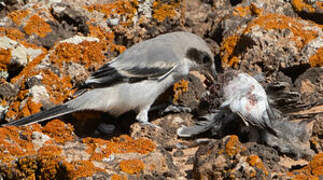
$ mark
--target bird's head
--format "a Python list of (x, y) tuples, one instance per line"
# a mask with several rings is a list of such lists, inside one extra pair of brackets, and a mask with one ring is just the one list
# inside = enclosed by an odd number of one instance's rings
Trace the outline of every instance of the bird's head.
[(186, 58), (190, 59), (193, 63), (191, 70), (196, 70), (200, 71), (206, 75), (210, 75), (214, 78), (211, 78), (214, 80), (217, 73), (216, 72), (215, 64), (214, 60), (214, 56), (210, 49), (206, 46), (199, 46), (201, 47), (188, 48), (186, 52)]

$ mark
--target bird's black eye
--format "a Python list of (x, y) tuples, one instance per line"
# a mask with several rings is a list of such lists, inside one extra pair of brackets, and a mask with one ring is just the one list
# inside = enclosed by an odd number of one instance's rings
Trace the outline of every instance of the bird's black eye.
[(207, 53), (204, 51), (199, 50), (195, 48), (190, 48), (186, 53), (186, 57), (194, 61), (198, 64), (210, 64), (211, 62), (211, 58), (208, 53)]
[(206, 64), (211, 62), (211, 59), (209, 55), (204, 55), (203, 60), (202, 59), (203, 64)]

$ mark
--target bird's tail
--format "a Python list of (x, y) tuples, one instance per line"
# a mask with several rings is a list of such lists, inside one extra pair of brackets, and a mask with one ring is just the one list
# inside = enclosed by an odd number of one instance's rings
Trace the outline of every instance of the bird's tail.
[(183, 126), (177, 129), (177, 135), (180, 137), (192, 137), (196, 135), (198, 135), (207, 131), (211, 129), (212, 128), (217, 129), (215, 128), (220, 128), (222, 124), (221, 123), (220, 118), (219, 120), (220, 115), (219, 114), (221, 113), (211, 113), (204, 116), (200, 117), (200, 119), (204, 119), (199, 121), (193, 126), (189, 127)]
[(71, 108), (67, 106), (69, 105), (64, 104), (63, 105), (59, 105), (49, 109), (32, 115), (21, 119), (4, 124), (1, 126), (19, 126), (28, 125), (41, 122), (59, 117), (67, 114), (70, 113), (77, 111), (75, 108)]

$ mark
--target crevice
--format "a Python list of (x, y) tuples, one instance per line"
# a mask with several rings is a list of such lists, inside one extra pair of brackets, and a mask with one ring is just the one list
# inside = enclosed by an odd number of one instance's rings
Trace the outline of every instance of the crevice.
[(235, 6), (241, 3), (243, 1), (241, 0), (230, 0), (230, 4), (233, 6)]
[(284, 73), (287, 76), (291, 78), (293, 83), (294, 83), (296, 79), (308, 69), (310, 68), (310, 65), (308, 64), (301, 64), (303, 65), (294, 66), (286, 68), (283, 68), (279, 70)]

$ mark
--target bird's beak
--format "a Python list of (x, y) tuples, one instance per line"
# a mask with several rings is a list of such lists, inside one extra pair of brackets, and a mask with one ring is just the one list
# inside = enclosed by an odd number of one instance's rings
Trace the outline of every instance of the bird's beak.
[(217, 74), (215, 66), (215, 64), (212, 64), (211, 68), (211, 72), (214, 78), (215, 80), (217, 75)]

